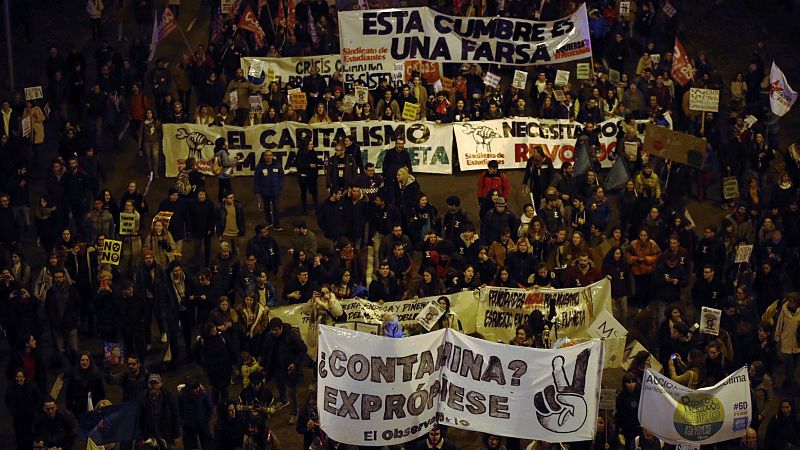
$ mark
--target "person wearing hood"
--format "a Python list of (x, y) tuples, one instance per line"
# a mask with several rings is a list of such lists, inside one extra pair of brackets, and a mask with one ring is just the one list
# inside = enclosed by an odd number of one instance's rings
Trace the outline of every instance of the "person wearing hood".
[(209, 447), (212, 441), (212, 437), (210, 431), (210, 422), (213, 411), (213, 404), (209, 395), (197, 379), (192, 377), (184, 384), (182, 389), (178, 387), (180, 392), (178, 398), (178, 403), (182, 425), (183, 448), (188, 450), (192, 450), (201, 448), (205, 449)]
[(586, 287), (602, 278), (601, 272), (595, 267), (590, 255), (585, 252), (581, 252), (576, 260), (565, 270), (563, 277), (563, 287)]
[(478, 179), (477, 186), (477, 196), (479, 205), (483, 204), (486, 200), (489, 193), (492, 189), (497, 189), (501, 197), (506, 200), (510, 199), (510, 180), (508, 176), (499, 170), (499, 163), (495, 160), (490, 160), (486, 171), (482, 172)]
[(770, 420), (765, 437), (765, 448), (770, 449), (778, 449), (791, 448), (800, 445), (800, 422), (796, 413), (794, 400), (789, 398), (785, 398), (781, 400), (779, 412)]

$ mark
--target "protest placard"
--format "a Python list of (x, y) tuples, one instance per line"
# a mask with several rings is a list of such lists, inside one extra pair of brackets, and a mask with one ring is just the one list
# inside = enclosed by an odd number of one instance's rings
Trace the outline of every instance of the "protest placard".
[(557, 102), (564, 102), (566, 99), (564, 92), (561, 89), (557, 89), (553, 91), (554, 96)]
[(576, 76), (578, 80), (589, 80), (591, 71), (590, 68), (590, 63), (578, 63), (576, 67)]
[(37, 86), (29, 87), (26, 87), (24, 90), (26, 100), (34, 100), (43, 98), (43, 90), (41, 85)]
[(624, 361), (624, 356), (627, 337), (618, 337), (616, 338), (609, 338), (603, 339), (604, 349), (604, 369), (608, 369), (621, 368)]
[(569, 71), (561, 70), (557, 70), (556, 72), (555, 83), (554, 81), (555, 86), (563, 86), (569, 83), (570, 73)]
[(595, 320), (587, 327), (587, 333), (592, 337), (605, 339), (612, 338), (617, 338), (626, 336), (628, 332), (623, 325), (618, 322), (608, 310), (602, 310), (597, 313)]
[(703, 306), (701, 310), (700, 327), (699, 332), (709, 334), (714, 336), (718, 336), (720, 331), (722, 310)]
[(440, 79), (433, 83), (434, 92), (438, 93), (439, 92), (443, 91), (443, 89), (442, 80)]
[(484, 77), (484, 84), (489, 86), (493, 88), (497, 88), (501, 80), (501, 77), (497, 75), (487, 71)]
[(368, 103), (369, 99), (369, 92), (367, 87), (361, 86), (355, 86), (355, 94), (356, 102), (360, 104), (364, 104)]
[(749, 262), (753, 251), (754, 246), (752, 245), (742, 244), (738, 246), (735, 259), (735, 263), (744, 263)]
[(733, 440), (744, 436), (752, 418), (752, 401), (747, 367), (744, 366), (713, 386), (697, 390), (688, 388), (659, 373), (652, 368), (646, 368), (643, 376), (638, 415), (640, 425), (668, 444), (674, 445), (678, 442), (689, 442), (695, 445), (710, 445), (715, 443)]
[(662, 8), (662, 10), (667, 17), (671, 18), (675, 15), (677, 11), (669, 2), (665, 2), (665, 3)]
[(513, 79), (512, 83), (512, 87), (520, 89), (525, 89), (527, 77), (529, 76), (527, 71), (517, 69), (515, 70)]
[(608, 78), (610, 83), (614, 85), (615, 85), (619, 84), (620, 80), (620, 72), (614, 69), (609, 69), (608, 74)]
[(23, 137), (30, 137), (31, 135), (32, 130), (31, 123), (31, 118), (30, 116), (26, 116), (22, 118), (21, 123)]
[(122, 242), (117, 240), (113, 240), (106, 238), (104, 241), (103, 247), (100, 255), (99, 262), (100, 264), (104, 264), (119, 265), (121, 256), (122, 248)]
[(438, 301), (433, 300), (427, 304), (423, 310), (416, 316), (416, 321), (422, 325), (429, 332), (439, 319), (444, 313), (444, 309), (440, 308)]
[(175, 212), (169, 211), (160, 211), (153, 217), (152, 222), (160, 221), (164, 224), (164, 228), (168, 228), (172, 217)]
[(599, 402), (598, 404), (600, 410), (611, 411), (615, 411), (616, 401), (616, 389), (601, 389)]
[(249, 96), (249, 101), (251, 110), (257, 114), (263, 114), (263, 104), (260, 96), (259, 95)]
[(420, 335), (395, 339), (320, 325), (319, 330), (319, 374), (317, 394), (320, 424), (330, 439), (344, 443), (379, 447), (407, 442), (425, 434), (437, 423), (470, 431), (487, 432), (505, 436), (548, 441), (571, 442), (592, 439), (597, 418), (600, 390), (602, 346), (599, 340), (595, 340), (556, 350), (515, 347), (471, 337), (448, 328)]
[(446, 91), (450, 92), (453, 88), (453, 79), (451, 78), (445, 77), (441, 77), (442, 84), (442, 88)]
[(719, 90), (695, 88), (690, 88), (689, 95), (689, 109), (695, 111), (699, 111), (718, 112), (719, 108)]
[(402, 116), (404, 120), (412, 121), (417, 120), (420, 109), (420, 105), (416, 103), (406, 101), (404, 105), (402, 113)]
[(621, 1), (619, 4), (619, 14), (624, 17), (625, 17), (629, 16), (631, 11), (630, 12), (631, 5), (630, 1)]
[(232, 90), (229, 94), (229, 102), (231, 109), (235, 109), (238, 108), (238, 91), (236, 90)]
[(118, 366), (123, 365), (125, 361), (125, 357), (124, 344), (120, 342), (104, 342), (104, 360), (107, 365), (114, 366)]
[(306, 93), (302, 92), (293, 92), (290, 97), (290, 104), (293, 109), (299, 111), (304, 111), (307, 107), (307, 98)]
[(645, 135), (643, 150), (652, 156), (671, 160), (680, 163), (688, 165), (698, 169), (702, 169), (706, 154), (707, 147), (707, 143), (705, 139), (696, 137), (692, 135), (671, 130), (665, 127), (658, 126), (653, 124), (646, 124)]
[(722, 182), (722, 187), (723, 199), (726, 200), (738, 199), (740, 195), (739, 194), (739, 188), (738, 181), (737, 177), (732, 176), (730, 177), (723, 177)]
[(747, 115), (743, 120), (743, 121), (748, 129), (752, 128), (758, 121), (756, 117), (752, 115)]
[(394, 81), (398, 82), (403, 80), (404, 76), (404, 63), (402, 62), (395, 62), (393, 68), (392, 73), (392, 77)]
[(654, 53), (650, 55), (651, 60), (654, 66), (656, 66), (660, 63), (661, 57), (661, 55), (657, 53)]
[(257, 59), (253, 59), (250, 63), (248, 70), (248, 77), (259, 78), (264, 74), (264, 66), (263, 62)]
[(357, 101), (356, 102), (356, 97), (353, 95), (345, 95), (342, 101), (342, 105), (344, 113), (348, 113), (352, 112), (355, 105)]
[(128, 213), (122, 212), (119, 214), (120, 220), (120, 235), (131, 235), (136, 234), (137, 230), (135, 229), (136, 219), (136, 213)]

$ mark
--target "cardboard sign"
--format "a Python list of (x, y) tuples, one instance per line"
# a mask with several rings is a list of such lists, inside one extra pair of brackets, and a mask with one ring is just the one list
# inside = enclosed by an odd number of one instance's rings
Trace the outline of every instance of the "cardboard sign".
[(404, 76), (404, 66), (403, 62), (399, 62), (394, 64), (394, 67), (392, 71), (392, 78), (396, 81), (402, 81)]
[(369, 99), (369, 95), (368, 88), (363, 86), (356, 86), (355, 89), (355, 101), (360, 104), (364, 104), (368, 103)]
[(622, 368), (624, 360), (625, 347), (627, 338), (625, 337), (619, 337), (617, 338), (613, 338), (603, 339), (604, 349), (604, 369)]
[(25, 95), (25, 100), (34, 100), (43, 98), (43, 91), (42, 86), (35, 86), (29, 87), (24, 89)]
[(561, 70), (557, 70), (556, 74), (555, 83), (553, 83), (557, 86), (562, 86), (568, 84), (570, 76), (570, 72), (568, 71)]
[(238, 108), (238, 90), (234, 90), (229, 93), (229, 101), (231, 109), (235, 109)]
[(605, 310), (601, 310), (594, 321), (588, 326), (587, 333), (592, 337), (604, 339), (624, 337), (628, 334), (627, 329), (614, 318), (612, 314)]
[(564, 102), (566, 99), (566, 97), (563, 91), (564, 90), (557, 89), (559, 90), (554, 90), (554, 96), (557, 102)]
[(31, 120), (30, 116), (27, 116), (22, 118), (21, 122), (22, 130), (23, 137), (29, 137), (31, 134), (32, 129), (31, 124)]
[(249, 97), (249, 101), (251, 110), (257, 114), (263, 114), (264, 110), (263, 109), (263, 104), (260, 96), (256, 95)]
[(699, 331), (702, 333), (718, 336), (720, 330), (722, 310), (708, 307), (702, 307), (701, 314)]
[(711, 89), (690, 88), (689, 105), (689, 109), (695, 111), (699, 111), (718, 112), (719, 108), (719, 91)]
[(153, 224), (157, 221), (161, 221), (164, 225), (165, 228), (168, 228), (172, 217), (174, 213), (170, 211), (159, 211), (153, 218)]
[(723, 177), (722, 182), (723, 199), (726, 200), (736, 199), (739, 198), (739, 192), (738, 179), (735, 177)]
[(354, 107), (356, 103), (356, 97), (353, 95), (345, 95), (342, 102), (343, 110), (346, 114), (352, 112)]
[(600, 397), (599, 402), (599, 410), (613, 411), (615, 410), (616, 398), (616, 389), (601, 389)]
[(443, 90), (448, 91), (452, 91), (453, 87), (453, 79), (446, 77), (441, 77), (442, 86)]
[(615, 85), (619, 84), (620, 80), (620, 72), (614, 69), (609, 69), (608, 76), (609, 81), (610, 83)]
[(662, 8), (662, 10), (667, 17), (671, 18), (676, 14), (677, 10), (668, 2), (666, 2)]
[(632, 141), (625, 141), (624, 144), (624, 152), (626, 156), (628, 161), (636, 161), (638, 157), (638, 142)]
[(497, 88), (501, 80), (501, 77), (490, 72), (486, 72), (484, 79), (484, 84), (489, 86), (493, 88)]
[(290, 104), (292, 108), (297, 111), (304, 111), (307, 107), (307, 98), (305, 92), (293, 92), (290, 97)]
[(526, 81), (528, 76), (528, 72), (521, 70), (515, 70), (513, 79), (512, 83), (512, 87), (520, 89), (525, 89)]
[(100, 254), (99, 263), (104, 264), (119, 265), (121, 256), (122, 248), (122, 242), (117, 240), (105, 239), (101, 255)]
[(576, 76), (578, 80), (582, 80), (589, 79), (591, 71), (590, 63), (578, 63), (576, 67), (577, 67)]
[(442, 80), (440, 79), (433, 84), (434, 92), (438, 93), (439, 92), (443, 91), (443, 87)]
[(415, 103), (407, 102), (403, 106), (402, 118), (405, 120), (412, 121), (417, 120), (418, 115), (420, 110), (420, 105)]
[(747, 115), (743, 120), (748, 129), (752, 128), (758, 121), (756, 117), (752, 115)]
[(647, 124), (645, 132), (643, 151), (650, 155), (688, 165), (698, 169), (702, 169), (706, 157), (707, 143), (705, 139), (696, 137), (688, 134), (671, 130), (665, 127), (658, 126), (651, 124)]
[(430, 331), (439, 319), (444, 313), (444, 310), (442, 309), (437, 301), (432, 301), (425, 306), (425, 307), (416, 317), (416, 321), (422, 325), (426, 330)]
[(754, 246), (752, 245), (745, 245), (743, 244), (738, 247), (735, 259), (735, 263), (744, 263), (749, 262), (752, 255), (753, 250)]
[(650, 58), (654, 66), (657, 66), (660, 62), (661, 55), (656, 53), (650, 55)]
[(120, 224), (120, 235), (131, 235), (136, 234), (137, 230), (135, 229), (136, 217), (135, 213), (127, 213), (121, 212), (119, 216)]
[(630, 13), (630, 8), (631, 6), (630, 1), (621, 1), (619, 4), (619, 14), (624, 17), (626, 17), (631, 14)]
[(250, 65), (248, 71), (248, 76), (255, 78), (260, 78), (264, 70), (262, 61), (255, 59), (250, 62)]

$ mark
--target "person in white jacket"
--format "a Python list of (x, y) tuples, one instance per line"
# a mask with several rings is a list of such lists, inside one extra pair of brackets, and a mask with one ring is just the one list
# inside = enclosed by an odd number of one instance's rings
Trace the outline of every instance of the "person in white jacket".
[(88, 0), (87, 3), (86, 10), (90, 20), (93, 40), (98, 43), (102, 37), (102, 13), (104, 9), (103, 0)]

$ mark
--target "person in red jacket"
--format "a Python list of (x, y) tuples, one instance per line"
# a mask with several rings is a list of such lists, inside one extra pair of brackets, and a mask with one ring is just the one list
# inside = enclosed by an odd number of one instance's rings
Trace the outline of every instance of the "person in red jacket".
[(480, 174), (478, 181), (477, 188), (478, 205), (482, 205), (486, 201), (486, 197), (492, 189), (497, 189), (502, 197), (508, 201), (510, 198), (510, 180), (508, 176), (498, 170), (499, 165), (495, 159), (488, 162), (488, 169)]
[(562, 282), (565, 288), (574, 287), (584, 287), (602, 279), (602, 273), (595, 267), (589, 254), (585, 252), (581, 252), (578, 257), (573, 263), (564, 273)]

